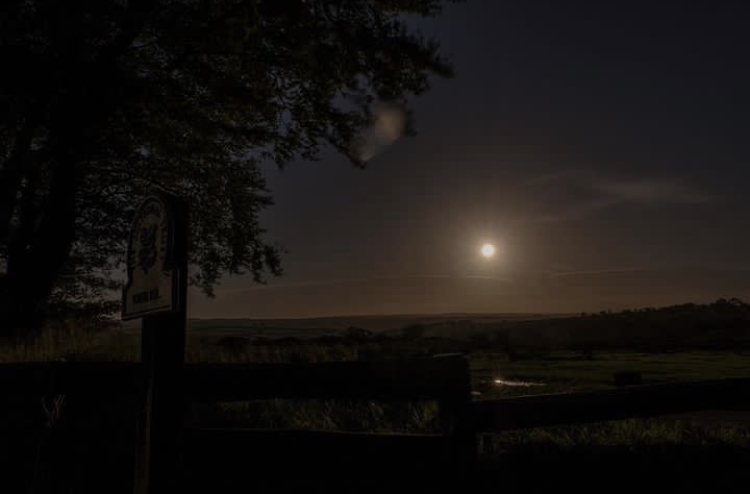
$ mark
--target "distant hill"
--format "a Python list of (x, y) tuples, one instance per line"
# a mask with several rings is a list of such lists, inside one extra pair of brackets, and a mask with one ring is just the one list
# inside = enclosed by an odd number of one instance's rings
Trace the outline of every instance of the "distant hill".
[(399, 331), (406, 327), (417, 325), (431, 326), (436, 325), (469, 326), (516, 321), (514, 322), (566, 317), (560, 314), (512, 314), (444, 314), (422, 315), (383, 315), (371, 316), (365, 315), (291, 319), (192, 319), (188, 321), (188, 330), (193, 333), (246, 336), (262, 334), (267, 337), (279, 336), (314, 337), (326, 334), (338, 334), (352, 326), (374, 332), (388, 332)]
[[(478, 314), (469, 313), (372, 316), (366, 315), (287, 319), (191, 319), (188, 324), (188, 338), (216, 340), (226, 337), (237, 337), (253, 340), (302, 339), (307, 340), (323, 337), (340, 337), (345, 339), (358, 332), (396, 341), (405, 341), (401, 337), (450, 340), (463, 349), (459, 340), (470, 343), (477, 349), (494, 347), (501, 348), (642, 348), (648, 350), (679, 348), (750, 348), (750, 305), (736, 299), (721, 299), (709, 304), (688, 303), (658, 308), (645, 308), (613, 312), (607, 311), (585, 314), (558, 314), (512, 313)], [(138, 325), (128, 324), (125, 328), (127, 333), (136, 336)]]
[[(634, 348), (655, 349), (686, 348), (714, 348), (729, 349), (750, 348), (750, 305), (736, 298), (719, 300), (710, 304), (699, 304), (689, 303), (658, 308), (646, 308), (613, 312), (607, 311), (591, 314), (583, 314), (572, 317), (509, 321), (452, 331), (450, 335), (454, 337), (458, 334), (480, 335), (487, 340), (501, 341), (510, 346), (562, 347)], [(447, 336), (445, 326), (434, 327), (429, 326), (424, 329), (424, 334)]]

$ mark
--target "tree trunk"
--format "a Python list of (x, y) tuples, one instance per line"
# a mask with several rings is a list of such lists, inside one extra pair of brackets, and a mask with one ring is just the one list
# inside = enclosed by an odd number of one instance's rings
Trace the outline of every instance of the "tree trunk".
[(72, 133), (57, 126), (60, 130), (52, 144), (52, 156), (54, 161), (48, 199), (40, 216), (39, 227), (29, 229), (29, 222), (36, 223), (37, 215), (32, 213), (23, 218), (25, 223), (20, 234), (10, 244), (5, 283), (5, 297), (2, 330), (6, 336), (21, 336), (36, 329), (41, 322), (40, 307), (49, 297), (71, 250), (75, 237), (76, 159), (76, 140)]
[[(30, 236), (25, 231), (15, 239), (9, 240), (10, 224), (18, 204), (17, 194), (24, 178), (24, 165), (35, 127), (27, 123), (17, 138), (17, 163), (9, 160), (0, 172), (0, 239), (8, 245), (6, 276), (0, 278), (0, 336), (19, 336), (37, 327), (42, 322), (40, 308), (48, 299), (68, 258), (75, 240), (76, 228), (76, 202), (78, 175), (83, 172), (77, 167), (83, 159), (86, 146), (86, 131), (93, 131), (112, 109), (115, 102), (111, 86), (117, 86), (116, 61), (131, 45), (141, 31), (156, 3), (154, 0), (137, 0), (129, 3), (129, 12), (112, 42), (101, 49), (93, 61), (80, 60), (76, 36), (66, 36), (59, 39), (60, 46), (55, 50), (59, 55), (59, 90), (50, 109), (52, 120), (49, 125), (51, 160), (51, 179), (47, 200), (38, 216), (42, 220), (38, 224), (35, 217)], [(66, 35), (76, 31), (77, 13), (65, 7), (56, 12), (56, 28)], [(21, 230), (30, 226), (26, 223)]]
[(7, 242), (10, 231), (10, 223), (17, 204), (17, 195), (23, 179), (25, 158), (29, 155), (32, 137), (35, 127), (33, 123), (27, 120), (20, 128), (10, 155), (0, 171), (0, 242)]

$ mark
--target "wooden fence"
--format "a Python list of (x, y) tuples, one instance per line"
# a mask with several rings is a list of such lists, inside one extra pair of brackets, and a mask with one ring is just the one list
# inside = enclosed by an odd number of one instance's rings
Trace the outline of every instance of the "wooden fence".
[[(228, 470), (247, 467), (247, 456), (237, 452), (248, 452), (256, 445), (255, 465), (262, 458), (310, 464), (309, 472), (320, 472), (319, 456), (334, 454), (336, 466), (357, 475), (372, 467), (374, 460), (383, 468), (403, 468), (413, 472), (431, 468), (460, 475), (472, 467), (476, 459), (477, 433), (544, 426), (653, 416), (710, 409), (747, 409), (750, 404), (750, 378), (637, 386), (600, 391), (472, 401), (468, 360), (462, 356), (454, 355), (405, 361), (324, 363), (312, 364), (185, 364), (183, 378), (186, 404), (282, 398), (297, 399), (394, 400), (435, 400), (440, 406), (441, 430), (439, 434), (367, 434), (336, 432), (222, 429), (187, 429), (183, 438), (186, 449), (185, 461), (205, 464), (200, 455), (210, 455), (215, 466)], [(136, 395), (139, 391), (139, 363), (104, 363), (62, 362), (0, 364), (0, 387), (4, 396), (107, 395)]]

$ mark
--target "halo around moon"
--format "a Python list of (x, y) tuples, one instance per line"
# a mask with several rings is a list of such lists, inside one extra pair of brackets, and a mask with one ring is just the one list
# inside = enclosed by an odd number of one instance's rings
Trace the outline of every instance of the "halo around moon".
[(483, 257), (488, 259), (494, 257), (495, 253), (496, 253), (496, 249), (494, 245), (489, 243), (485, 243), (481, 248), (480, 252)]

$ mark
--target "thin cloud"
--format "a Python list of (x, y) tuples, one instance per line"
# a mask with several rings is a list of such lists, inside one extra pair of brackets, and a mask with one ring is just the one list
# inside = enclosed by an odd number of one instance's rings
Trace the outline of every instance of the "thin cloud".
[(382, 281), (399, 281), (419, 279), (473, 279), (506, 282), (510, 281), (510, 278), (479, 275), (424, 274), (419, 275), (391, 276), (382, 276), (355, 278), (329, 279), (274, 284), (254, 285), (248, 287), (236, 288), (217, 288), (217, 295), (226, 295), (237, 294), (246, 292), (308, 287), (321, 287), (348, 284), (353, 284), (368, 283)]
[(603, 177), (591, 172), (576, 170), (549, 174), (527, 181), (524, 185), (546, 190), (538, 196), (548, 195), (554, 197), (554, 191), (573, 191), (572, 197), (568, 196), (562, 203), (548, 204), (552, 211), (538, 215), (533, 219), (539, 223), (574, 221), (588, 217), (610, 208), (623, 205), (704, 205), (714, 202), (714, 197), (680, 179), (652, 178), (613, 178)]
[(647, 179), (639, 180), (608, 180), (596, 181), (591, 185), (603, 195), (621, 203), (627, 202), (639, 204), (661, 204), (665, 203), (678, 204), (706, 204), (712, 202), (712, 197), (679, 180)]
[(582, 270), (558, 272), (551, 273), (551, 276), (560, 278), (563, 277), (590, 276), (595, 275), (603, 275), (624, 274), (644, 272), (655, 271), (655, 268), (620, 268), (618, 269), (586, 270)]
[(569, 170), (557, 171), (548, 173), (533, 177), (521, 183), (521, 186), (533, 186), (542, 185), (555, 182), (561, 180), (567, 180), (578, 177), (585, 171), (578, 169)]

